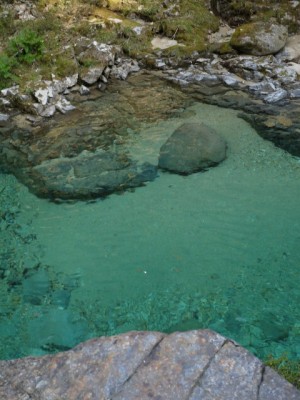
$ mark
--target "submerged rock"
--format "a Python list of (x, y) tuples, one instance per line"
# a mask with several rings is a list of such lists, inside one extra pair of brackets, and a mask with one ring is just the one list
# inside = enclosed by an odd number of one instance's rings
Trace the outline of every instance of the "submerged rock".
[(265, 104), (261, 109), (257, 109), (258, 113), (241, 113), (239, 116), (249, 122), (259, 135), (265, 139), (273, 142), (277, 146), (287, 151), (291, 154), (298, 157), (300, 156), (300, 142), (298, 109), (295, 107), (290, 110), (290, 113), (282, 114), (281, 111), (281, 106), (276, 107), (276, 103), (272, 103), (272, 108), (274, 111), (271, 116), (264, 111), (269, 104)]
[(286, 27), (274, 23), (256, 22), (254, 23), (244, 24), (237, 28), (231, 38), (230, 45), (237, 50), (243, 53), (254, 55), (262, 55), (275, 54), (284, 47), (288, 37), (288, 32)]
[(160, 149), (159, 164), (160, 168), (173, 172), (181, 174), (190, 174), (207, 168), (216, 165), (225, 159), (226, 155), (226, 143), (223, 138), (216, 133), (213, 129), (204, 124), (186, 123), (175, 130), (171, 137), (167, 141)]
[(32, 191), (40, 197), (67, 199), (86, 199), (104, 196), (117, 191), (122, 191), (129, 188), (140, 186), (147, 181), (154, 180), (156, 176), (156, 167), (149, 164), (145, 164), (138, 166), (134, 163), (124, 154), (117, 154), (102, 150), (98, 150), (95, 152), (84, 151), (76, 157), (71, 158), (63, 157), (45, 161), (38, 165), (23, 170), (23, 179)]
[(43, 300), (46, 297), (50, 290), (50, 284), (51, 284), (48, 272), (44, 269), (38, 269), (37, 271), (33, 271), (30, 276), (23, 280), (22, 285), (22, 290), (23, 298), (24, 302), (27, 302), (36, 305), (42, 304)]

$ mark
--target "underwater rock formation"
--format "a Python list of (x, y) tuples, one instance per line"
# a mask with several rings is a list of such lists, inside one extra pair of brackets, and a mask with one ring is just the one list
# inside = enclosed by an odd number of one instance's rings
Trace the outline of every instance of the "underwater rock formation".
[(129, 188), (140, 186), (147, 181), (154, 180), (156, 176), (156, 168), (148, 163), (138, 166), (134, 163), (124, 154), (117, 155), (117, 154), (99, 149), (95, 152), (84, 151), (76, 157), (70, 158), (63, 157), (45, 161), (41, 164), (28, 169), (24, 169), (24, 181), (34, 193), (41, 197), (65, 199), (87, 199), (104, 196), (117, 191), (122, 191)]
[(173, 172), (181, 174), (190, 174), (207, 168), (216, 165), (225, 159), (226, 155), (226, 144), (223, 138), (216, 133), (213, 129), (203, 124), (199, 125), (194, 123), (185, 123), (175, 130), (171, 137), (167, 141), (160, 149), (159, 164), (160, 168)]

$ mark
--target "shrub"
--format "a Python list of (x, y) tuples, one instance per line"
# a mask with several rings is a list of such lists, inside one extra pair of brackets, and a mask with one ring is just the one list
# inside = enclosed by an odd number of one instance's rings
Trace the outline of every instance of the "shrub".
[(13, 80), (17, 79), (16, 78), (12, 72), (12, 68), (14, 67), (15, 63), (13, 59), (4, 54), (0, 54), (0, 88), (3, 88), (11, 84)]
[(15, 33), (15, 29), (14, 17), (11, 11), (7, 13), (1, 13), (0, 16), (0, 37), (4, 39)]
[(44, 49), (44, 45), (43, 38), (35, 32), (29, 29), (24, 29), (15, 37), (9, 42), (7, 51), (9, 55), (16, 58), (20, 62), (24, 62), (30, 64), (41, 58)]
[(30, 30), (36, 33), (37, 37), (38, 36), (40, 35), (44, 37), (47, 33), (51, 32), (55, 32), (56, 34), (60, 33), (63, 29), (62, 23), (58, 16), (53, 12), (49, 11), (48, 12), (44, 11), (42, 15), (35, 19), (26, 21), (22, 23), (22, 28), (26, 30)]

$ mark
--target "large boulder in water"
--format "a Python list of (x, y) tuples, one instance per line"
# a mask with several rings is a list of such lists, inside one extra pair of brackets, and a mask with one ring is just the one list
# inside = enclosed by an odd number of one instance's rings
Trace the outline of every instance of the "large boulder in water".
[(286, 27), (275, 23), (257, 22), (240, 25), (235, 31), (231, 38), (230, 45), (238, 51), (246, 54), (259, 56), (264, 55), (274, 54), (281, 50), (284, 47), (288, 37), (288, 32)]
[(204, 124), (186, 123), (177, 128), (164, 145), (160, 148), (159, 163), (159, 167), (169, 171), (181, 174), (190, 174), (207, 168), (216, 165), (225, 159), (226, 155), (226, 141), (212, 129)]
[(76, 157), (71, 158), (63, 157), (45, 161), (38, 165), (31, 168), (27, 168), (23, 169), (21, 178), (29, 187), (31, 191), (41, 197), (56, 199), (88, 199), (105, 196), (111, 193), (143, 185), (144, 182), (153, 180), (156, 176), (157, 168), (149, 163), (145, 163), (140, 166), (133, 162), (124, 154), (118, 154), (98, 149), (100, 150), (94, 152), (84, 151)]

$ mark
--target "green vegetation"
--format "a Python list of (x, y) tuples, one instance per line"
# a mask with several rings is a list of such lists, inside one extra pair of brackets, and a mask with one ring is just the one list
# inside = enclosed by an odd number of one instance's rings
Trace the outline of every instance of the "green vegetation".
[[(219, 19), (209, 12), (205, 0), (180, 0), (174, 9), (168, 12), (160, 0), (45, 0), (37, 0), (33, 1), (37, 8), (38, 18), (27, 21), (20, 20), (13, 15), (13, 8), (7, 8), (3, 5), (0, 11), (0, 41), (7, 44), (2, 49), (2, 55), (0, 61), (1, 75), (0, 86), (4, 87), (18, 81), (17, 77), (25, 76), (28, 83), (28, 77), (39, 80), (44, 78), (49, 79), (53, 73), (60, 78), (76, 72), (77, 68), (73, 53), (65, 50), (66, 46), (73, 43), (77, 38), (84, 36), (108, 44), (115, 44), (121, 46), (125, 54), (135, 58), (145, 58), (150, 66), (158, 50), (152, 50), (151, 39), (156, 35), (162, 35), (177, 40), (180, 45), (161, 51), (162, 54), (180, 61), (190, 55), (195, 51), (202, 52), (208, 48), (206, 39), (209, 32), (217, 30), (219, 25)], [(132, 28), (142, 26), (142, 32), (138, 35)], [(136, 18), (141, 18), (146, 21), (145, 25), (140, 25)], [(20, 84), (24, 85), (26, 80), (20, 79)], [(113, 22), (119, 18), (121, 23)]]
[(44, 48), (43, 38), (35, 32), (29, 29), (23, 29), (9, 41), (5, 50), (0, 56), (0, 88), (2, 88), (13, 83), (18, 82), (17, 73), (18, 68), (23, 64), (33, 64), (42, 57)]
[[(59, 76), (65, 76), (75, 71), (74, 61), (70, 55), (70, 52), (65, 50), (63, 46), (67, 41), (68, 36), (62, 27), (62, 22), (59, 17), (52, 12), (45, 12), (39, 16), (41, 17), (33, 20), (23, 21), (15, 18), (11, 11), (8, 13), (0, 10), (0, 42), (6, 44), (0, 51), (0, 88), (6, 87), (18, 82), (24, 88), (30, 80), (39, 80), (43, 78), (49, 79), (51, 73), (55, 73)], [(23, 75), (27, 78), (25, 80), (21, 79)]]
[(124, 0), (126, 1), (118, 0), (108, 0), (108, 8), (114, 11), (121, 13), (126, 16), (131, 15), (129, 14), (134, 13), (139, 17), (148, 21), (152, 21), (156, 20), (161, 12), (162, 8), (162, 2), (159, 0), (136, 0), (138, 1), (130, 0)]
[(287, 26), (290, 33), (296, 32), (299, 28), (298, 22), (300, 15), (300, 5), (294, 4), (291, 2), (284, 0), (272, 0), (268, 1), (264, 0), (227, 0), (221, 3), (221, 10), (219, 10), (216, 4), (216, 0), (211, 0), (213, 8), (215, 12), (220, 11), (220, 15), (232, 26), (238, 26), (244, 23), (252, 21), (259, 21), (270, 22), (271, 19)]
[(213, 53), (220, 54), (218, 55), (231, 54), (235, 54), (235, 51), (232, 46), (231, 48), (230, 42), (221, 42), (217, 43), (213, 43), (209, 45), (208, 50)]
[[(152, 35), (158, 34), (175, 39), (182, 45), (175, 51), (180, 57), (189, 55), (194, 51), (204, 51), (207, 47), (207, 33), (218, 30), (219, 24), (219, 19), (209, 12), (207, 4), (204, 0), (181, 0), (173, 11), (166, 13), (161, 1), (142, 0), (134, 2), (126, 2), (122, 7), (122, 2), (117, 0), (111, 0), (109, 3), (111, 8), (116, 11), (120, 12), (124, 15), (129, 15), (133, 13), (146, 20), (153, 23), (152, 31)], [(165, 54), (169, 55), (170, 51), (168, 49)]]
[[(158, 54), (172, 58), (179, 62), (195, 52), (213, 51), (222, 54), (233, 52), (229, 45), (216, 47), (209, 45), (207, 38), (208, 34), (217, 30), (219, 26), (219, 18), (212, 14), (208, 8), (206, 0), (180, 0), (176, 3), (165, 6), (161, 0), (32, 0), (37, 18), (26, 21), (19, 19), (12, 6), (13, 0), (1, 2), (0, 11), (0, 73), (0, 88), (18, 81), (17, 77), (26, 76), (26, 79), (19, 79), (20, 85), (28, 81), (28, 77), (35, 79), (49, 79), (52, 73), (59, 77), (63, 77), (76, 72), (78, 67), (72, 51), (68, 50), (77, 39), (83, 36), (105, 43), (119, 45), (125, 53), (132, 57), (145, 59), (150, 66)], [(232, 14), (243, 15), (254, 20), (273, 17), (284, 20), (289, 5), (283, 1), (274, 1), (274, 7), (270, 7), (263, 1), (255, 2), (251, 0), (232, 0), (228, 3)], [(151, 39), (156, 35), (161, 35), (178, 41), (178, 45), (164, 50), (152, 50)], [(293, 11), (294, 19), (290, 19), (291, 29), (297, 29), (297, 21), (300, 7), (296, 7)], [(143, 31), (139, 34), (133, 31), (133, 27), (141, 27)], [(137, 18), (145, 20), (142, 24)]]
[(284, 355), (278, 358), (275, 358), (271, 356), (265, 361), (265, 364), (275, 370), (287, 380), (299, 389), (300, 389), (300, 360), (291, 360), (287, 358), (288, 357)]
[(9, 12), (1, 14), (1, 6), (0, 8), (0, 37), (1, 39), (14, 34), (15, 31), (14, 16), (11, 12)]
[(180, 50), (188, 54), (192, 53), (194, 51), (204, 51), (207, 47), (207, 33), (218, 30), (219, 24), (219, 20), (209, 12), (203, 1), (193, 0), (181, 0), (180, 5), (180, 11), (178, 16), (166, 17), (156, 21), (157, 31), (171, 38), (174, 38), (186, 46)]
[(43, 38), (34, 31), (30, 29), (23, 29), (13, 38), (9, 41), (7, 49), (7, 53), (13, 58), (20, 62), (31, 64), (42, 57), (42, 55), (44, 48), (44, 43)]
[(14, 59), (9, 57), (5, 54), (0, 54), (0, 89), (10, 85), (11, 81), (12, 82), (17, 79), (16, 78), (12, 72), (14, 65)]

